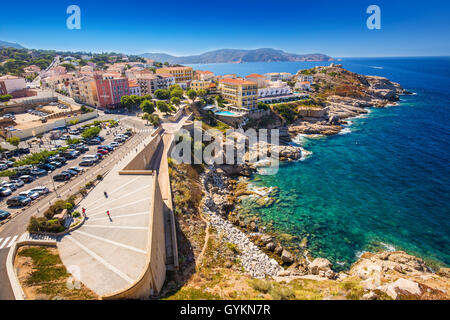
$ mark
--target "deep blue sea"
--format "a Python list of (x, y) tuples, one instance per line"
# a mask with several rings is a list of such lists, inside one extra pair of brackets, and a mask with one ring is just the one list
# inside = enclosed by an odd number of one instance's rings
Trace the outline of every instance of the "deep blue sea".
[[(344, 68), (361, 74), (382, 76), (399, 83), (416, 95), (402, 96), (399, 105), (383, 109), (372, 109), (370, 115), (352, 120), (352, 124), (340, 135), (316, 139), (306, 138), (300, 139), (303, 147), (313, 154), (303, 161), (283, 165), (277, 174), (272, 176), (259, 176), (254, 184), (280, 187), (279, 203), (269, 208), (253, 210), (252, 214), (259, 216), (269, 229), (280, 234), (287, 234), (293, 237), (283, 242), (295, 250), (304, 237), (308, 237), (308, 248), (314, 257), (325, 257), (331, 260), (337, 269), (348, 268), (363, 251), (396, 248), (450, 266), (450, 57), (431, 58), (377, 58), (343, 59)], [(299, 70), (319, 65), (328, 65), (330, 62), (297, 62), (293, 63), (262, 63), (194, 65), (195, 69), (209, 70), (218, 74), (235, 73), (241, 77), (251, 73), (282, 72), (295, 73)]]

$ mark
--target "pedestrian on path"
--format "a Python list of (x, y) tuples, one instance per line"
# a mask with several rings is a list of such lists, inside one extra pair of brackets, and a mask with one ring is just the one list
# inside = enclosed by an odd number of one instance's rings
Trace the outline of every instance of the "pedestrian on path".
[(83, 206), (82, 211), (84, 216), (86, 214), (86, 210)]

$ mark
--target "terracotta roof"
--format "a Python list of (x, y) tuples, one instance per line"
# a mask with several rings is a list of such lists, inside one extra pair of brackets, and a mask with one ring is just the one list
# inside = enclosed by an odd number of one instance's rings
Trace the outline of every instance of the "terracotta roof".
[(213, 72), (209, 71), (196, 70), (196, 73), (203, 74), (215, 74)]
[(230, 78), (226, 78), (219, 81), (222, 83), (224, 83), (238, 85), (256, 85), (256, 83), (254, 82), (242, 79)]
[(251, 74), (247, 76), (245, 77), (247, 78), (263, 78), (265, 77), (259, 74), (253, 73), (255, 74)]
[(139, 85), (133, 80), (129, 80), (128, 83), (129, 83), (129, 87), (139, 87)]

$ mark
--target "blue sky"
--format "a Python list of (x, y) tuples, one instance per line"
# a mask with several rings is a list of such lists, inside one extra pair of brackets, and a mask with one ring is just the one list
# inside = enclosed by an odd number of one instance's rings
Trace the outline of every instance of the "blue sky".
[[(293, 53), (323, 53), (337, 57), (413, 56), (450, 55), (450, 2), (441, 0), (420, 1), (416, 0), (405, 1), (365, 0), (332, 1), (290, 0), (280, 1), (252, 0), (204, 1), (161, 1), (149, 0), (141, 1), (93, 0), (17, 1), (2, 1), (0, 13), (0, 40), (17, 42), (29, 48), (99, 52), (110, 51), (137, 54), (148, 52), (162, 52), (177, 55), (199, 54), (209, 50), (224, 48), (237, 48), (248, 49), (266, 47), (281, 49)], [(382, 30), (368, 30), (366, 26), (366, 8), (372, 4), (380, 5), (381, 10)], [(74, 3), (81, 8), (81, 30), (68, 30), (66, 26), (66, 8)]]

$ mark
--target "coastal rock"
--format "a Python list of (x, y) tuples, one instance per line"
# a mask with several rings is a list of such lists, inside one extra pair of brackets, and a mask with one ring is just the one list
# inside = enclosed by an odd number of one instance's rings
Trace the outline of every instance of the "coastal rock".
[(363, 295), (363, 299), (368, 300), (374, 300), (378, 299), (378, 295), (375, 292), (371, 291)]
[(266, 249), (270, 251), (274, 251), (276, 247), (276, 245), (272, 242), (271, 242), (266, 245)]
[(377, 289), (385, 293), (393, 299), (397, 299), (400, 295), (404, 295), (411, 296), (411, 295), (419, 297), (422, 293), (422, 289), (420, 288), (419, 284), (413, 281), (401, 278), (396, 281), (379, 287)]
[(280, 255), (281, 255), (281, 254), (283, 250), (283, 248), (278, 242), (277, 245), (274, 251), (276, 253), (274, 254)]
[(267, 244), (273, 241), (273, 238), (269, 235), (264, 235), (261, 237), (261, 241), (265, 244)]
[(329, 118), (328, 123), (334, 125), (338, 125), (340, 123), (340, 119), (338, 115), (333, 115)]
[(331, 269), (332, 265), (330, 261), (324, 258), (317, 258), (308, 265), (309, 272), (314, 275), (320, 275), (321, 272), (325, 277), (326, 272), (331, 271), (333, 271)]
[(294, 257), (290, 252), (285, 249), (283, 249), (281, 256), (282, 261), (287, 264), (293, 263), (294, 261)]
[(440, 268), (440, 269), (437, 274), (441, 276), (446, 278), (450, 278), (450, 268)]

